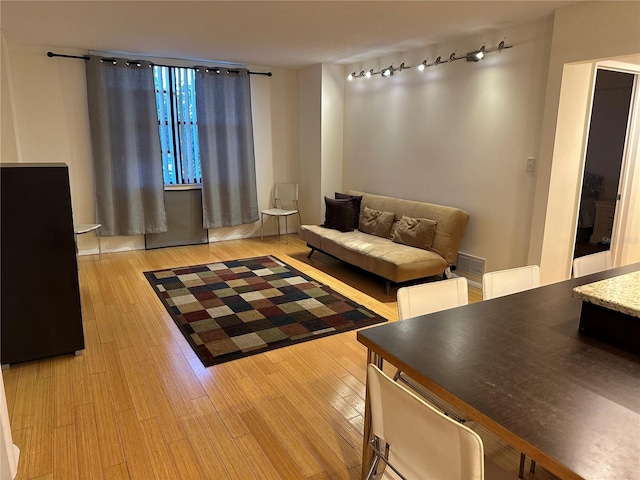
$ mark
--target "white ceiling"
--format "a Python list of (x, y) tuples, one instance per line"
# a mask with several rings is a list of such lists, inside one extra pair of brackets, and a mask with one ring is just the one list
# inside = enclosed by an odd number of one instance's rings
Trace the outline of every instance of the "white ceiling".
[(460, 37), (504, 28), (540, 18), (551, 13), (556, 9), (576, 1), (245, 1), (50, 1), (0, 0), (0, 21), (2, 32), (8, 41), (28, 45), (135, 53), (174, 58), (219, 60), (256, 65), (295, 68), (321, 63), (347, 64), (454, 40)]

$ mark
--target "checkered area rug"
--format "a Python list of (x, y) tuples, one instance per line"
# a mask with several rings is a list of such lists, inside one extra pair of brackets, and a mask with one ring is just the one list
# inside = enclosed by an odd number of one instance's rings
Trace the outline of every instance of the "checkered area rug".
[(386, 321), (386, 320), (272, 256), (259, 257), (145, 272), (146, 277), (187, 340), (205, 366), (209, 366), (277, 348)]

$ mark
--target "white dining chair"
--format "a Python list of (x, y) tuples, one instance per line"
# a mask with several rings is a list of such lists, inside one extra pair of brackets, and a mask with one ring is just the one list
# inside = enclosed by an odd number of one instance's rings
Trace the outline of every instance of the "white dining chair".
[[(468, 285), (466, 277), (456, 277), (450, 279), (442, 280), (399, 288), (397, 292), (397, 299), (398, 319), (403, 320), (461, 306), (468, 304)], [(437, 397), (414, 383), (411, 379), (406, 377), (399, 368), (394, 376), (394, 381), (401, 381), (413, 389), (435, 406), (459, 422), (465, 421), (461, 414), (454, 412), (453, 408)]]
[[(538, 265), (531, 265), (527, 266), (485, 273), (482, 278), (483, 300), (487, 300), (525, 291), (540, 286), (540, 271)], [(525, 455), (521, 452), (519, 471), (519, 478), (523, 478), (524, 473)], [(535, 461), (531, 460), (530, 472), (535, 472)]]
[(285, 221), (285, 239), (288, 244), (288, 218), (293, 215), (297, 214), (300, 224), (302, 223), (298, 204), (298, 196), (299, 188), (297, 183), (284, 183), (278, 182), (274, 184), (273, 197), (273, 208), (267, 209), (261, 211), (261, 239), (263, 239), (264, 215), (276, 217), (278, 229), (278, 236), (280, 236), (280, 218), (284, 217)]
[(482, 278), (483, 300), (487, 300), (512, 294), (538, 287), (540, 286), (540, 273), (539, 266), (535, 265), (514, 268), (485, 273)]
[(573, 260), (573, 277), (575, 278), (607, 270), (612, 268), (612, 259), (610, 250), (600, 252), (579, 257)]
[(400, 320), (427, 314), (468, 304), (468, 286), (466, 278), (462, 277), (456, 277), (454, 278), (399, 288), (397, 293), (398, 309), (398, 316)]
[(472, 480), (514, 478), (484, 456), (484, 449), (482, 440), (476, 432), (444, 415), (412, 392), (391, 379), (375, 365), (369, 363), (367, 371), (367, 385), (370, 404), (372, 441), (368, 443), (374, 456), (368, 471), (367, 480), (427, 479)]

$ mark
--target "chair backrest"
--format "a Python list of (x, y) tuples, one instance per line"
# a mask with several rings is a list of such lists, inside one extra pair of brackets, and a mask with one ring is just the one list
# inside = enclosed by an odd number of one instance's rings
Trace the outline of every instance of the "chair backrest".
[(540, 273), (539, 266), (535, 265), (528, 266), (486, 273), (483, 276), (482, 282), (483, 294), (483, 300), (495, 298), (535, 288), (540, 286)]
[(437, 281), (411, 286), (399, 288), (397, 293), (398, 311), (398, 316), (400, 320), (427, 314), (468, 304), (468, 289), (466, 277), (457, 277), (449, 279)]
[(573, 264), (573, 277), (575, 278), (607, 270), (612, 268), (612, 259), (610, 250), (596, 253), (580, 257), (574, 259)]
[(298, 209), (298, 184), (294, 183), (281, 183), (279, 182), (274, 184), (274, 207), (284, 209)]
[[(400, 384), (395, 382), (374, 365), (368, 364), (367, 382), (370, 401), (372, 421), (371, 427), (373, 435), (390, 445), (388, 461), (407, 479), (425, 478), (458, 480), (480, 480), (484, 478), (484, 454), (482, 440), (474, 431), (439, 412)], [(384, 442), (381, 449), (385, 448)]]

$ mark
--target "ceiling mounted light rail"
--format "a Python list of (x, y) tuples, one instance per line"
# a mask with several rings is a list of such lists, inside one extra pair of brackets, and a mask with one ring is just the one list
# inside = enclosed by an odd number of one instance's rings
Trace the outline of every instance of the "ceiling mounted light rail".
[[(505, 49), (512, 48), (514, 45), (505, 45), (505, 40), (502, 40), (496, 48), (488, 49), (483, 45), (477, 50), (472, 51), (458, 57), (455, 52), (451, 53), (447, 60), (442, 60), (442, 55), (438, 56), (434, 62), (429, 63), (427, 58), (417, 66), (418, 71), (423, 71), (429, 67), (436, 66), (447, 63), (451, 63), (465, 58), (467, 62), (477, 62), (483, 59), (489, 53), (496, 52), (500, 52)], [(390, 77), (396, 72), (411, 68), (411, 66), (405, 66), (404, 61), (398, 68), (392, 65), (377, 72), (372, 69), (368, 70), (364, 70), (359, 73), (354, 72), (348, 75), (347, 79), (352, 80), (358, 78), (369, 78), (373, 75), (379, 74), (383, 77)]]

